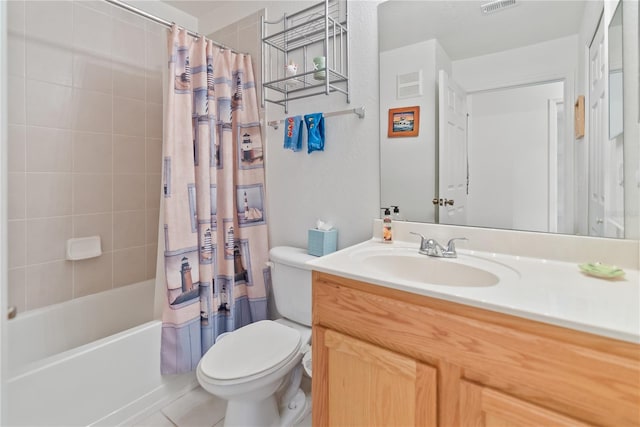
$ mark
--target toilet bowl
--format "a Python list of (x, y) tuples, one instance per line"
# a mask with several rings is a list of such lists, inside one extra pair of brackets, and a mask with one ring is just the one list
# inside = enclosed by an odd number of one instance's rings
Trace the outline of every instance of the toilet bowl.
[(248, 325), (231, 333), (211, 347), (199, 363), (196, 372), (199, 383), (208, 392), (228, 401), (224, 426), (279, 426), (292, 425), (306, 416), (310, 410), (310, 402), (303, 393), (288, 393), (287, 402), (279, 402), (277, 392), (285, 384), (286, 388), (294, 387), (296, 392), (299, 387), (300, 377), (297, 378), (297, 384), (286, 384), (285, 381), (294, 368), (301, 367), (301, 360), (304, 354), (303, 349), (309, 341), (311, 330), (305, 336), (282, 320), (274, 321), (265, 320)]
[(245, 326), (227, 334), (213, 345), (201, 359), (196, 370), (197, 379), (204, 390), (228, 401), (224, 423), (226, 427), (236, 426), (251, 427), (268, 426), (272, 427), (291, 426), (302, 420), (311, 411), (311, 399), (300, 390), (302, 374), (302, 358), (309, 349), (311, 334), (311, 271), (305, 264), (311, 257), (302, 249), (281, 247), (271, 249), (273, 289), (278, 312), (287, 318), (260, 321)]

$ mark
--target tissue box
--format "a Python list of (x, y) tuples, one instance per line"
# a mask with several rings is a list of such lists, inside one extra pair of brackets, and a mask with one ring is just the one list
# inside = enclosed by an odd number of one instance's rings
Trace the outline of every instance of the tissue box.
[(308, 229), (308, 254), (316, 256), (322, 256), (336, 251), (337, 247), (337, 230), (333, 229), (327, 231), (315, 229)]

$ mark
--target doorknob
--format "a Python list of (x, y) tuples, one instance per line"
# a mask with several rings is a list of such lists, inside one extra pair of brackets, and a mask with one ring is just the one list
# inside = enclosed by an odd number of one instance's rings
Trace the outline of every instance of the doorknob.
[(17, 309), (16, 306), (10, 306), (8, 309), (7, 313), (8, 319), (12, 319), (16, 317), (17, 313)]
[(596, 218), (596, 224), (603, 224), (603, 222), (604, 222), (602, 218), (598, 218), (597, 220)]
[(432, 199), (432, 203), (433, 205), (446, 206), (446, 205), (453, 206), (454, 204), (454, 200), (452, 199), (443, 199), (434, 198)]

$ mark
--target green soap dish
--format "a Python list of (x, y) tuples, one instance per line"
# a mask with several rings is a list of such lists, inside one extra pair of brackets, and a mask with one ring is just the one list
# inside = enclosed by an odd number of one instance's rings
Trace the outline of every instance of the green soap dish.
[(580, 264), (579, 267), (582, 272), (588, 275), (600, 278), (609, 279), (614, 279), (623, 277), (625, 274), (624, 270), (620, 269), (619, 267), (600, 263), (596, 262), (597, 263), (588, 263)]

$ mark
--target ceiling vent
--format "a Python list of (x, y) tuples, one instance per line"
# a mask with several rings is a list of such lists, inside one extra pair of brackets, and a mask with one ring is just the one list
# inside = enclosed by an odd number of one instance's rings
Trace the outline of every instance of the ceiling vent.
[(513, 7), (517, 5), (516, 0), (498, 0), (487, 3), (480, 6), (483, 14), (486, 15), (498, 12), (504, 10), (504, 9)]

